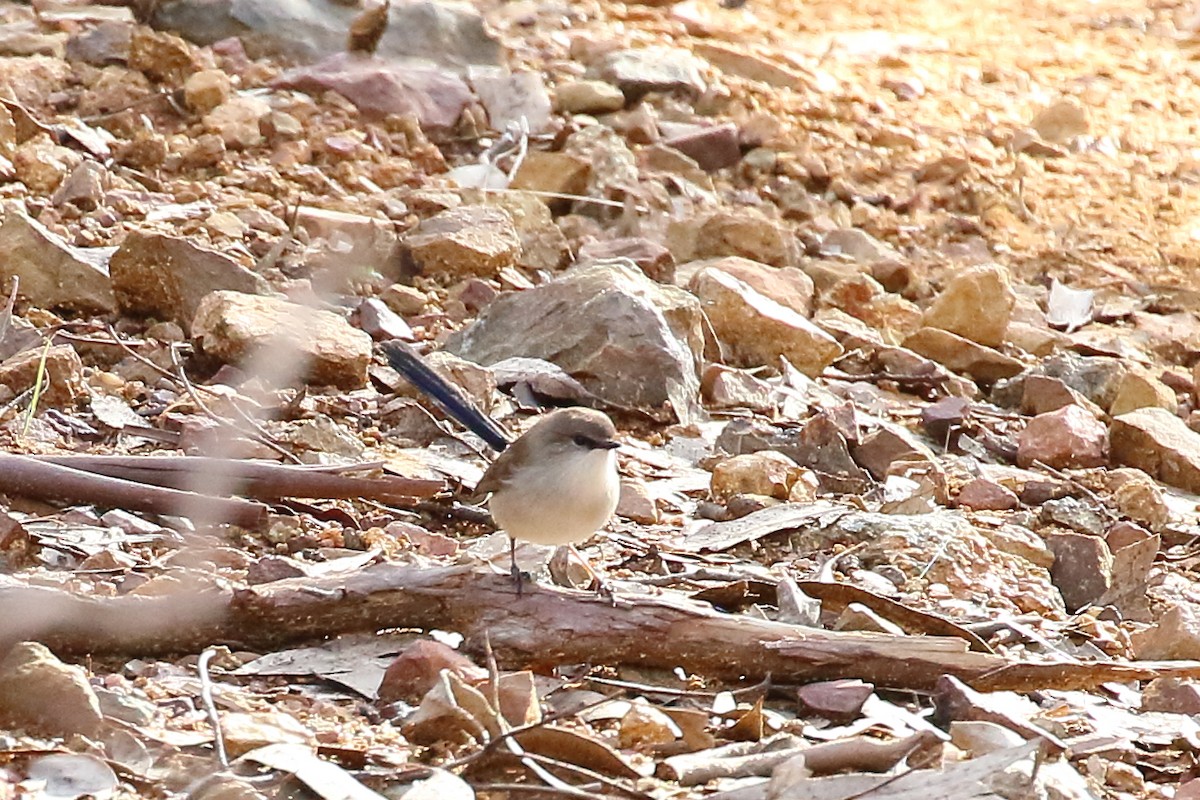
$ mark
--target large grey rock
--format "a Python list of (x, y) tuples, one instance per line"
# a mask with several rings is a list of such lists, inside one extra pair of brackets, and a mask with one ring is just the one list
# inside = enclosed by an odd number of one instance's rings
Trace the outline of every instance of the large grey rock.
[(9, 206), (0, 233), (0, 278), (3, 282), (3, 292), (7, 294), (13, 277), (19, 278), (19, 293), (35, 306), (52, 309), (63, 308), (84, 312), (110, 313), (116, 310), (117, 306), (109, 276), (108, 261), (115, 248), (78, 248), (71, 246), (16, 206)]
[(555, 363), (580, 380), (590, 392), (615, 406), (659, 409), (669, 402), (676, 417), (686, 422), (698, 416), (698, 362), (703, 340), (699, 302), (680, 288), (656, 284), (632, 265), (601, 263), (571, 270), (556, 280), (529, 290), (502, 295), (490, 304), (475, 323), (450, 338), (445, 349), (486, 366), (511, 357), (541, 358)]
[[(277, 53), (307, 59), (345, 51), (349, 24), (362, 11), (358, 3), (345, 4), (323, 0), (168, 0), (157, 6), (152, 21), (156, 28), (175, 31), (194, 42), (207, 45), (228, 37), (240, 37), (251, 55)], [(427, 0), (390, 4), (388, 23), (375, 52), (383, 58), (428, 60), (444, 66), (497, 65), (504, 63), (500, 42), (487, 31), (481, 14), (466, 3)]]

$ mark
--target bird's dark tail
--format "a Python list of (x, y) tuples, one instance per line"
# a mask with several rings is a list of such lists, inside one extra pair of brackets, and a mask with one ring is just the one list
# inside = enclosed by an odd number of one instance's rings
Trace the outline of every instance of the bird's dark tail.
[(382, 344), (381, 348), (390, 366), (399, 372), (420, 391), (430, 398), (451, 418), (480, 437), (491, 447), (497, 451), (503, 451), (510, 443), (509, 434), (493, 419), (478, 408), (475, 404), (459, 387), (448, 381), (426, 364), (418, 352), (406, 343), (398, 340), (392, 340)]

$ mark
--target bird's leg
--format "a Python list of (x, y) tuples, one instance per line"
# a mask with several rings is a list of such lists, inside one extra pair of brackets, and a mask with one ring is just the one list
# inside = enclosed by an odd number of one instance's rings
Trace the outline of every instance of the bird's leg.
[(509, 535), (510, 545), (511, 574), (516, 584), (518, 597), (522, 596), (523, 586), (523, 582), (521, 572), (518, 566), (515, 555), (516, 545), (516, 539)]
[(573, 543), (568, 545), (573, 554), (577, 557), (584, 567), (587, 573), (591, 578), (589, 589), (596, 592), (599, 596), (607, 598), (611, 604), (615, 606), (615, 597), (612, 589), (609, 585), (595, 570), (587, 559), (581, 554)]

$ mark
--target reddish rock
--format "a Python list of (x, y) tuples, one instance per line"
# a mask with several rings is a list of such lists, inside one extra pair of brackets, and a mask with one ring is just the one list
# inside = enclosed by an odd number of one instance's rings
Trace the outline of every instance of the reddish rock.
[(675, 260), (670, 251), (662, 245), (648, 239), (639, 237), (629, 237), (606, 240), (594, 240), (586, 243), (579, 250), (578, 259), (580, 263), (606, 260), (616, 258), (629, 258), (651, 279), (661, 283), (673, 283), (675, 276)]
[(853, 455), (856, 462), (871, 473), (876, 479), (881, 480), (887, 476), (892, 463), (898, 461), (915, 461), (934, 462), (933, 452), (906, 430), (898, 426), (886, 425), (866, 435), (858, 445), (853, 448)]
[(1019, 505), (1019, 497), (1010, 490), (999, 484), (983, 478), (976, 478), (965, 484), (959, 492), (956, 499), (958, 506), (979, 511), (995, 511), (1016, 509)]
[(1046, 537), (1047, 545), (1056, 558), (1051, 571), (1051, 579), (1062, 595), (1066, 608), (1071, 611), (1081, 609), (1098, 601), (1107, 594), (1112, 584), (1113, 555), (1105, 542), (1101, 537), (1070, 531), (1055, 531)]
[(705, 171), (713, 171), (736, 165), (741, 159), (742, 155), (739, 144), (737, 127), (731, 123), (704, 127), (665, 140), (664, 144), (673, 147), (691, 158)]
[(874, 692), (874, 685), (857, 680), (844, 679), (819, 682), (801, 686), (797, 691), (799, 702), (810, 712), (830, 720), (846, 720), (856, 718), (860, 713), (863, 705)]
[(1194, 680), (1175, 677), (1164, 677), (1152, 680), (1143, 688), (1141, 710), (1143, 711), (1193, 715), (1200, 714), (1200, 686)]
[(1073, 405), (1033, 418), (1019, 436), (1017, 461), (1024, 468), (1038, 461), (1056, 469), (1098, 467), (1107, 464), (1108, 436), (1104, 424), (1079, 407)]
[(1097, 418), (1103, 415), (1103, 411), (1077, 391), (1073, 390), (1061, 379), (1044, 375), (1030, 375), (1024, 378), (1022, 387), (1021, 412), (1034, 416), (1054, 411), (1069, 405), (1079, 405)]
[(417, 701), (434, 686), (442, 669), (447, 669), (469, 682), (478, 682), (487, 678), (486, 671), (452, 648), (435, 641), (423, 639), (414, 642), (405, 648), (388, 667), (378, 690), (378, 699), (383, 702), (393, 702), (398, 700)]

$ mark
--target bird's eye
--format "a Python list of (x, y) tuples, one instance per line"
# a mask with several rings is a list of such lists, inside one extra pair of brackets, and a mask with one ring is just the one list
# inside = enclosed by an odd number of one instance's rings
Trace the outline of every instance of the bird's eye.
[(586, 436), (580, 435), (575, 435), (572, 440), (575, 445), (581, 447), (588, 447), (592, 444)]

